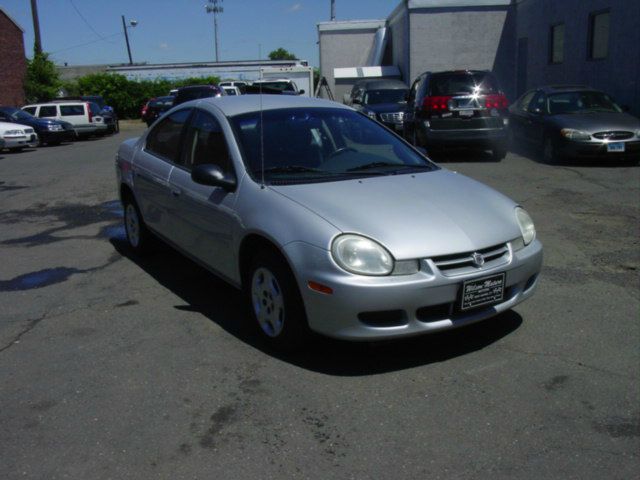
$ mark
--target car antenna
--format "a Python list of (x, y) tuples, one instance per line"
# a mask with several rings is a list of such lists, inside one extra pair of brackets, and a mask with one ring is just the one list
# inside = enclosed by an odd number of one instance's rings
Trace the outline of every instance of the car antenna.
[[(264, 137), (263, 110), (262, 84), (263, 74), (263, 70), (261, 65), (259, 63), (259, 76), (260, 80), (259, 85), (259, 93), (260, 115), (260, 150), (261, 172), (261, 189), (265, 189), (264, 168)], [(262, 57), (261, 52), (261, 44), (259, 44), (259, 61), (261, 62)]]

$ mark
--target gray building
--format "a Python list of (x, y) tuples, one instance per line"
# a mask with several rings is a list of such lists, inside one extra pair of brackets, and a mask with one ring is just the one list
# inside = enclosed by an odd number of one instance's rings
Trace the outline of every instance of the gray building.
[[(422, 72), (456, 69), (488, 69), (496, 73), (508, 97), (512, 100), (529, 88), (545, 84), (576, 83), (587, 84), (608, 92), (621, 104), (629, 105), (634, 113), (640, 114), (640, 26), (640, 0), (402, 0), (385, 20), (326, 22), (318, 24), (321, 75), (325, 76), (339, 101), (354, 82), (366, 75), (363, 69), (343, 67), (372, 66), (370, 53), (379, 41), (384, 48), (379, 65), (396, 67), (407, 86)], [(351, 77), (335, 79), (336, 68), (339, 73), (352, 72)]]

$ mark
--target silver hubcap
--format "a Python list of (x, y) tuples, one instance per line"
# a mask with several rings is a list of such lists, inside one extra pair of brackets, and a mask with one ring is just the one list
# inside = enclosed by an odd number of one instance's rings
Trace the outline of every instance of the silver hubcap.
[(136, 209), (132, 204), (128, 204), (125, 210), (125, 224), (128, 242), (134, 247), (138, 247), (140, 240), (140, 228), (139, 221)]
[(252, 282), (252, 299), (253, 309), (260, 326), (266, 335), (273, 337), (277, 337), (281, 332), (283, 328), (285, 317), (284, 299), (282, 290), (276, 278), (268, 269), (261, 267), (254, 272)]

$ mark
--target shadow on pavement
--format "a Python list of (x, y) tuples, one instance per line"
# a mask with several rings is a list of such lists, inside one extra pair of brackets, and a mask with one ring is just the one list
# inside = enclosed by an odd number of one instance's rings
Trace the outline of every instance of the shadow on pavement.
[(237, 290), (169, 247), (159, 246), (158, 251), (144, 258), (135, 255), (122, 238), (111, 238), (110, 242), (120, 254), (132, 261), (184, 301), (185, 305), (176, 305), (176, 309), (197, 312), (203, 315), (240, 340), (269, 355), (305, 369), (335, 376), (362, 376), (400, 370), (442, 361), (483, 349), (514, 331), (521, 325), (522, 319), (518, 313), (510, 311), (474, 325), (456, 330), (394, 341), (358, 343), (334, 340), (316, 335), (311, 344), (302, 351), (293, 353), (276, 351), (265, 344), (255, 326), (248, 320), (241, 293)]
[[(631, 160), (629, 159), (619, 159), (608, 157), (610, 158), (563, 158), (548, 166), (557, 166), (578, 167), (597, 168), (628, 167), (638, 165), (640, 158)], [(509, 149), (510, 152), (528, 159), (537, 163), (544, 164), (543, 156), (541, 150), (532, 145), (529, 145), (519, 142), (516, 144), (512, 144)]]
[(449, 149), (445, 149), (429, 151), (428, 155), (430, 159), (437, 163), (446, 163), (444, 162), (461, 163), (480, 162), (484, 163), (488, 162), (495, 163), (499, 163), (501, 160), (495, 160), (489, 151), (487, 151), (476, 149), (451, 148)]

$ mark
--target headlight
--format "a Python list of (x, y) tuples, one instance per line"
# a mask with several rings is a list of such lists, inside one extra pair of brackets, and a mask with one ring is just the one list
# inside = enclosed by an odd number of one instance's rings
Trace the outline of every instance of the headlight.
[(635, 133), (638, 138), (640, 138), (640, 129), (635, 132)]
[(10, 136), (21, 136), (25, 135), (24, 131), (22, 130), (14, 129), (16, 130), (9, 130), (4, 133), (4, 135), (5, 137)]
[(62, 125), (56, 124), (49, 124), (47, 127), (49, 131), (59, 131), (63, 130), (63, 129)]
[(375, 120), (376, 119), (377, 119), (376, 113), (372, 111), (368, 111), (368, 110), (364, 112), (366, 115)]
[(562, 129), (560, 133), (564, 137), (570, 140), (577, 141), (587, 141), (591, 139), (591, 135), (589, 133), (582, 131), (571, 129)]
[(515, 215), (523, 237), (524, 245), (528, 245), (535, 239), (536, 233), (534, 224), (532, 219), (528, 213), (524, 209), (520, 207), (516, 207), (515, 211)]
[(388, 275), (393, 271), (394, 265), (394, 260), (390, 253), (382, 246), (376, 242), (368, 238), (359, 235), (351, 234), (344, 234), (337, 237), (332, 244), (332, 255), (337, 264), (342, 268), (352, 273), (364, 275), (373, 275), (377, 276)]

